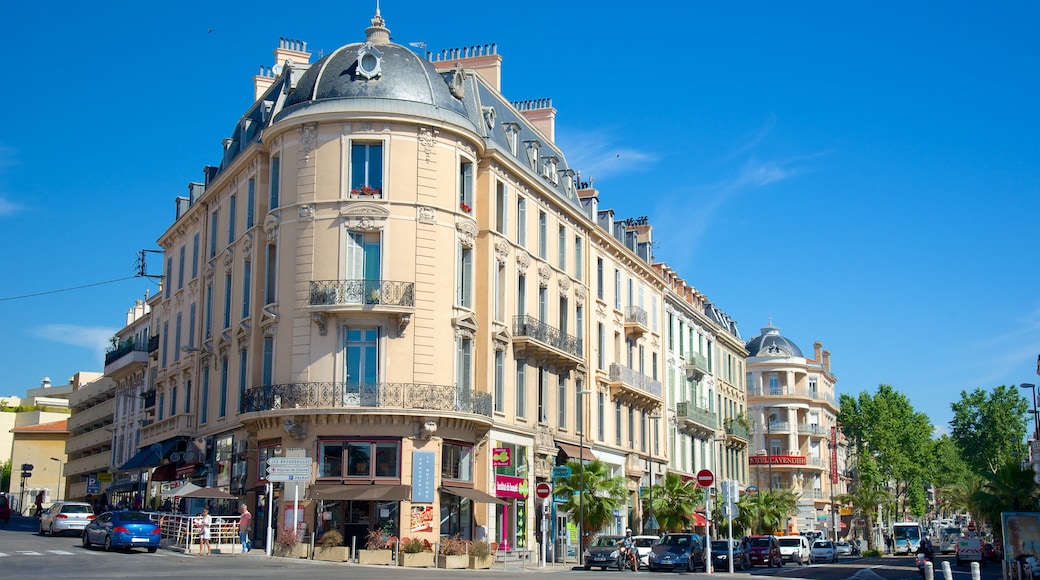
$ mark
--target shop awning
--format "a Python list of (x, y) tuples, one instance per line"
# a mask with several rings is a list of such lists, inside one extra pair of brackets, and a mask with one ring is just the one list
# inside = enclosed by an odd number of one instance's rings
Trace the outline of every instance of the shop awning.
[(695, 527), (703, 527), (707, 525), (707, 521), (705, 517), (700, 513), (694, 512), (694, 518), (695, 522), (694, 523)]
[(557, 447), (567, 455), (571, 459), (582, 459), (586, 461), (594, 461), (596, 458), (591, 449), (587, 446), (580, 447), (576, 445), (556, 441)]
[(378, 485), (347, 485), (329, 484), (327, 485), (312, 485), (308, 491), (306, 499), (317, 500), (342, 500), (365, 501), (406, 501), (410, 499), (411, 486), (407, 485), (392, 485), (388, 484)]
[(105, 491), (109, 493), (115, 492), (132, 491), (137, 491), (139, 488), (139, 482), (124, 482), (116, 484), (110, 485)]
[(171, 439), (160, 443), (156, 443), (138, 451), (134, 456), (120, 467), (117, 471), (124, 471), (136, 469), (140, 469), (158, 466), (180, 441), (180, 439)]
[(450, 494), (469, 499), (474, 502), (485, 503), (491, 503), (505, 505), (505, 501), (478, 490), (470, 488), (442, 486), (441, 491)]
[(173, 463), (167, 463), (156, 468), (152, 474), (151, 479), (153, 481), (175, 481), (178, 479), (177, 470), (177, 464)]

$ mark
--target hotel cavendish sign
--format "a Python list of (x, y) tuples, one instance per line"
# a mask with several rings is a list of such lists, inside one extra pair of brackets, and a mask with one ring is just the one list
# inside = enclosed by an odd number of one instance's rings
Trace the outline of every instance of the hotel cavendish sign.
[(769, 456), (762, 455), (754, 456), (748, 457), (750, 465), (773, 465), (796, 466), (807, 466), (807, 458), (803, 456), (775, 455)]

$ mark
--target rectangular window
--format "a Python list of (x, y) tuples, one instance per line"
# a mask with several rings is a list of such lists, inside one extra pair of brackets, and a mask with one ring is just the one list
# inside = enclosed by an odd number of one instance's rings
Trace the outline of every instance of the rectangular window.
[(471, 161), (461, 158), (459, 166), (459, 189), (458, 193), (459, 209), (465, 213), (471, 213), (473, 206), (474, 174), (473, 169), (474, 165)]
[(232, 286), (232, 276), (229, 272), (225, 277), (224, 307), (223, 314), (223, 324), (222, 328), (226, 329), (230, 328), (231, 316)]
[(634, 408), (630, 407), (628, 409), (628, 449), (635, 449), (635, 417)]
[(263, 340), (263, 353), (261, 385), (269, 385), (273, 384), (273, 354), (274, 340), (272, 336), (265, 336)]
[(497, 266), (495, 270), (494, 285), (494, 297), (493, 312), (495, 320), (502, 321), (505, 316), (504, 310), (506, 301), (504, 276), (505, 278), (505, 265), (500, 262), (496, 262)]
[(198, 275), (199, 258), (200, 244), (200, 232), (195, 232), (193, 238), (192, 261), (192, 279), (196, 278)]
[(647, 417), (645, 412), (640, 412), (640, 450), (645, 453), (647, 446), (646, 447), (647, 436)]
[(441, 476), (442, 480), (448, 480), (468, 482), (472, 482), (473, 478), (472, 468), (473, 458), (472, 446), (448, 443), (445, 443), (441, 446), (442, 458)]
[(352, 195), (370, 196), (380, 198), (383, 192), (383, 143), (351, 143), (351, 179), (350, 186)]
[(163, 322), (162, 350), (161, 353), (161, 367), (164, 368), (167, 366), (167, 354), (169, 345), (168, 344), (168, 322)]
[(516, 312), (518, 316), (526, 316), (526, 276), (521, 273), (518, 277), (518, 282), (517, 301), (516, 306), (517, 310)]
[(177, 361), (180, 359), (180, 349), (182, 337), (182, 313), (178, 312), (176, 316), (175, 323), (174, 355), (172, 360)]
[(247, 350), (244, 349), (240, 350), (239, 381), (239, 399), (240, 401), (244, 400), (248, 384), (247, 380), (248, 376), (248, 361)]
[(545, 377), (547, 371), (543, 368), (538, 368), (537, 377), (537, 411), (539, 423), (547, 423), (547, 395), (546, 391), (547, 387)]
[[(666, 331), (667, 337), (667, 347), (669, 351), (674, 352), (674, 335), (679, 334), (680, 346), (682, 343), (682, 330), (680, 324), (679, 330), (675, 328), (674, 314), (669, 313), (667, 317), (667, 327)], [(678, 354), (682, 355), (681, 348)]]
[(359, 397), (362, 405), (368, 404), (367, 394), (360, 391), (362, 385), (380, 382), (378, 368), (379, 354), (378, 350), (379, 342), (378, 330), (373, 328), (347, 328), (344, 333), (345, 339), (346, 365), (345, 374), (347, 382), (348, 396)]
[(548, 322), (548, 313), (547, 298), (548, 292), (547, 288), (539, 287), (538, 294), (538, 305), (539, 321), (544, 323)]
[(201, 370), (201, 382), (200, 405), (200, 424), (204, 424), (208, 421), (209, 396), (210, 374), (210, 365), (204, 363)]
[(566, 272), (567, 241), (567, 234), (565, 226), (558, 226), (558, 268), (562, 271)]
[(179, 289), (183, 288), (184, 278), (185, 273), (186, 255), (186, 245), (181, 245), (179, 249), (178, 276), (178, 283), (177, 287), (179, 291)]
[(188, 334), (187, 340), (188, 342), (188, 346), (192, 348), (196, 346), (195, 340), (197, 309), (197, 303), (191, 303), (190, 308)]
[(246, 230), (252, 228), (255, 224), (255, 178), (250, 178), (247, 183), (247, 196), (246, 219)]
[(622, 436), (622, 403), (619, 401), (615, 401), (615, 444), (620, 447), (622, 443), (623, 434)]
[(575, 237), (574, 245), (575, 259), (575, 268), (574, 272), (575, 278), (579, 281), (583, 281), (583, 239), (580, 237)]
[(213, 298), (213, 287), (211, 284), (206, 287), (205, 308), (205, 316), (204, 325), (205, 339), (210, 339), (212, 335), (212, 320)]
[(173, 256), (167, 258), (165, 275), (163, 280), (164, 292), (164, 297), (169, 298), (171, 294), (171, 290), (173, 285)]
[(522, 360), (517, 360), (516, 367), (516, 417), (521, 418), (526, 417), (526, 361)]
[(575, 313), (575, 328), (574, 333), (577, 340), (577, 353), (583, 353), (584, 329), (584, 312), (583, 308), (580, 304), (576, 306)]
[(522, 247), (526, 247), (526, 199), (522, 197), (518, 197), (517, 202), (517, 244)]
[(495, 363), (494, 376), (495, 410), (501, 413), (505, 413), (504, 373), (505, 355), (504, 351), (495, 350)]
[(558, 398), (557, 402), (558, 406), (558, 428), (563, 429), (567, 429), (567, 407), (566, 403), (567, 399), (567, 380), (565, 375), (558, 375)]
[(219, 225), (219, 210), (215, 210), (211, 213), (210, 234), (210, 238), (209, 257), (211, 258), (215, 257), (217, 248), (217, 240)]
[(467, 308), (472, 308), (473, 252), (472, 248), (460, 246), (459, 261), (458, 300), (458, 305)]
[(276, 156), (271, 159), (271, 177), (269, 203), (269, 211), (279, 207), (280, 197), (280, 157)]
[(246, 260), (243, 265), (243, 279), (241, 316), (243, 319), (250, 317), (251, 295), (251, 261)]
[(318, 441), (319, 465), (319, 477), (342, 477), (368, 479), (391, 478), (400, 479), (400, 443), (396, 441), (360, 441), (356, 440), (342, 441)]
[(508, 236), (508, 216), (507, 212), (508, 204), (508, 192), (507, 185), (501, 181), (496, 181), (496, 213), (495, 217), (496, 231), (504, 236)]
[(603, 442), (605, 438), (605, 415), (606, 397), (604, 392), (598, 392), (597, 395), (598, 399), (597, 412), (597, 440)]
[(220, 390), (219, 413), (218, 418), (226, 418), (227, 412), (228, 380), (229, 380), (229, 361), (226, 357), (221, 359), (220, 378)]
[(185, 385), (184, 408), (184, 413), (189, 414), (192, 412), (191, 409), (192, 381), (188, 380)]
[(597, 299), (604, 300), (604, 263), (602, 258), (597, 257), (597, 271), (596, 275), (597, 293)]
[(615, 308), (619, 311), (621, 308), (621, 300), (622, 296), (621, 291), (621, 275), (620, 271), (616, 267), (614, 271), (615, 275), (615, 298)]
[(605, 333), (605, 327), (603, 323), (597, 323), (597, 343), (598, 348), (597, 357), (597, 368), (601, 370), (605, 370), (605, 350), (606, 346), (605, 341), (606, 336)]
[(545, 212), (539, 210), (538, 215), (538, 257), (544, 260), (547, 259), (547, 216)]
[(581, 392), (583, 389), (583, 381), (579, 380), (576, 380), (575, 387), (576, 403), (575, 408), (576, 422), (575, 420), (576, 430), (581, 432), (584, 437), (588, 437), (585, 424), (586, 423), (585, 410), (585, 397)]
[(231, 195), (229, 201), (228, 224), (228, 234), (227, 241), (228, 245), (232, 245), (235, 239), (237, 204), (237, 196)]
[(276, 247), (273, 243), (267, 246), (265, 265), (265, 304), (271, 304), (275, 303), (277, 298), (276, 289), (277, 274), (276, 263)]
[(473, 343), (472, 339), (466, 338), (460, 338), (458, 342), (457, 365), (457, 372), (456, 383), (461, 391), (465, 392), (472, 388), (472, 355)]

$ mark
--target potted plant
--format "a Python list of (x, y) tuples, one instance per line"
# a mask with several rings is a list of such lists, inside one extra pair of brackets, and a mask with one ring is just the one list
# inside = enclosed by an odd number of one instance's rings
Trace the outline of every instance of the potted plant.
[(350, 556), (350, 548), (343, 545), (343, 537), (337, 530), (329, 530), (324, 533), (318, 541), (315, 550), (313, 559), (325, 561), (342, 562), (348, 561)]
[(373, 197), (381, 196), (381, 188), (374, 188), (368, 185), (362, 185), (361, 187), (353, 188), (351, 190), (351, 194), (356, 196)]
[(492, 564), (492, 556), (489, 545), (486, 541), (473, 541), (469, 547), (469, 569), (490, 569)]
[(365, 549), (358, 551), (358, 564), (364, 564), (393, 565), (393, 553), (386, 539), (388, 539), (381, 528), (373, 528), (368, 531), (366, 538)]
[(437, 567), (449, 569), (463, 569), (468, 567), (467, 542), (456, 535), (455, 537), (444, 537), (439, 542)]
[(460, 201), (459, 204), (460, 210), (468, 214), (472, 212), (472, 210), (471, 206), (464, 201)]
[(435, 562), (434, 555), (427, 542), (418, 538), (402, 538), (400, 548), (400, 566), (407, 567), (434, 567)]
[(280, 530), (275, 540), (272, 552), (274, 556), (305, 559), (309, 557), (309, 545), (300, 543), (295, 533), (289, 530)]

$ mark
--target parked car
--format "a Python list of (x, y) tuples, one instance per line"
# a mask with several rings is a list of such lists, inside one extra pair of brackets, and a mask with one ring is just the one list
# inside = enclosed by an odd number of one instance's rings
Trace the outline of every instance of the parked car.
[(769, 567), (781, 567), (783, 563), (778, 541), (776, 536), (768, 535), (770, 536), (751, 536), (748, 538), (749, 552), (749, 558), (751, 566), (762, 565)]
[(9, 521), (11, 515), (10, 504), (8, 499), (6, 495), (0, 494), (0, 520), (4, 521), (5, 526)]
[(811, 547), (808, 537), (797, 535), (779, 537), (778, 542), (780, 547), (781, 557), (784, 562), (790, 562), (805, 565), (809, 564)]
[(620, 569), (619, 564), (620, 549), (618, 544), (624, 537), (616, 535), (601, 535), (590, 545), (586, 547), (584, 554), (584, 566), (585, 570), (589, 570), (593, 567), (598, 567), (605, 570), (609, 567)]
[(693, 572), (699, 569), (707, 571), (704, 549), (704, 541), (700, 535), (688, 533), (669, 533), (662, 536), (653, 547), (648, 559), (648, 567), (649, 571), (666, 570), (683, 570)]
[(986, 543), (983, 547), (983, 555), (985, 560), (994, 561), (999, 561), (1003, 559), (1003, 553), (1002, 546), (998, 544)]
[(729, 571), (729, 558), (730, 542), (732, 542), (733, 558), (733, 567), (734, 571), (747, 571), (751, 566), (748, 553), (744, 549), (742, 543), (738, 540), (728, 540), (725, 539), (712, 541), (711, 546), (712, 561), (716, 572)]
[(642, 568), (648, 565), (649, 554), (651, 553), (653, 545), (659, 540), (659, 536), (653, 535), (639, 535), (637, 536), (633, 536), (633, 540), (638, 554), (639, 554), (639, 564)]
[(853, 551), (852, 546), (849, 542), (840, 541), (835, 543), (836, 550), (839, 556), (851, 556)]
[(830, 562), (834, 563), (838, 561), (838, 557), (837, 550), (833, 541), (827, 540), (818, 540), (812, 544), (810, 561), (813, 563), (820, 562)]
[(159, 526), (152, 520), (148, 514), (138, 511), (123, 510), (103, 513), (95, 518), (82, 531), (82, 541), (84, 548), (89, 548), (95, 544), (103, 545), (107, 552), (119, 547), (129, 552), (134, 547), (145, 547), (151, 553), (155, 553), (160, 545), (161, 535)]
[(95, 517), (91, 505), (83, 502), (58, 501), (42, 512), (39, 523), (39, 535), (48, 534), (52, 536), (56, 534), (71, 532), (79, 533)]

